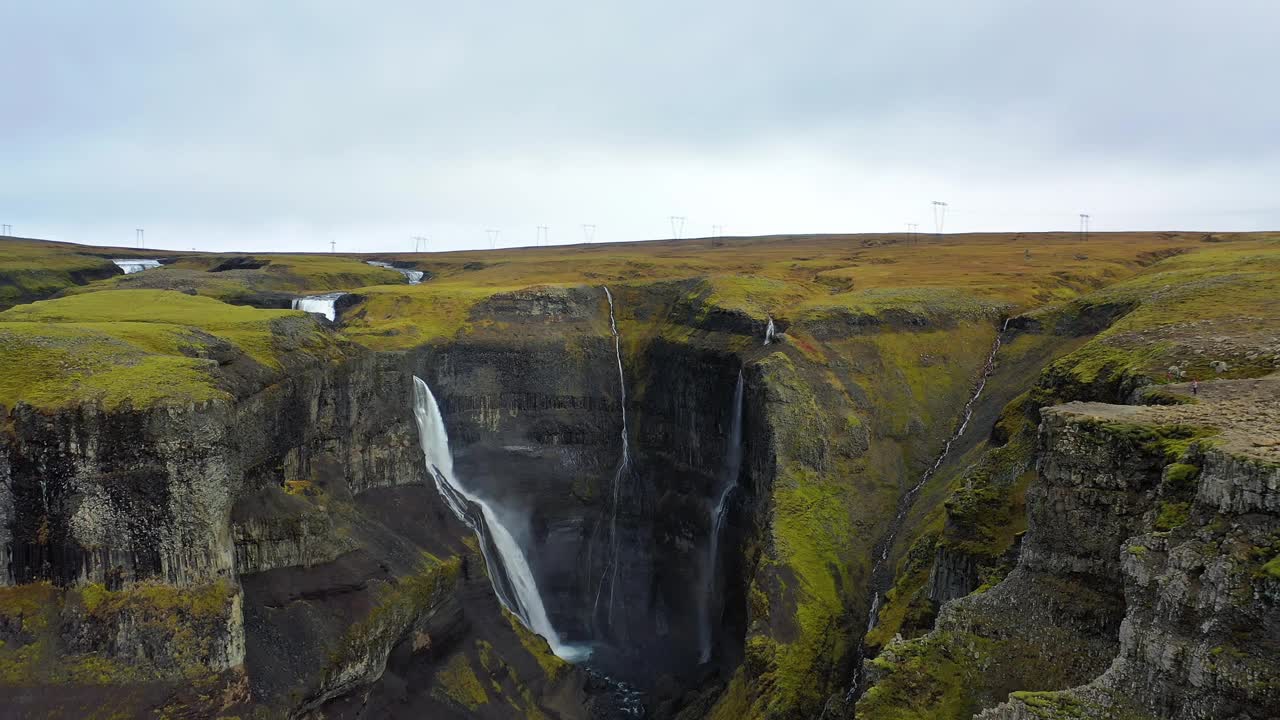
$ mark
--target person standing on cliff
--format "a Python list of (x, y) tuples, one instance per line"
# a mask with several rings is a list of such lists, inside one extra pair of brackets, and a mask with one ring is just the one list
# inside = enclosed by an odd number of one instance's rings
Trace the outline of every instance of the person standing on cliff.
[(1193, 396), (1198, 396), (1198, 380), (1194, 379), (1193, 378), (1192, 387)]

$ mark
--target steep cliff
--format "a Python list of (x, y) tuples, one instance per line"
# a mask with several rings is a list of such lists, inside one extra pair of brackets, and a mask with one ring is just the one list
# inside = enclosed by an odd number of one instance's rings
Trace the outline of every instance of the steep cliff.
[[(1007, 268), (1009, 237), (912, 249), (885, 238), (749, 240), (730, 258), (720, 249), (658, 243), (631, 254), (605, 248), (409, 258), (433, 278), (415, 287), (349, 257), (183, 255), (165, 266), (1, 313), (0, 542), (7, 552), (0, 598), (0, 687), (19, 712), (311, 716), (835, 718), (855, 711), (849, 689), (860, 658), (868, 658), (857, 717), (970, 717), (977, 713), (1043, 713), (1075, 703), (1092, 712), (1254, 717), (1274, 695), (1274, 479), (1269, 450), (1225, 444), (1224, 413), (1255, 429), (1269, 422), (1206, 382), (1198, 405), (1050, 407), (1068, 400), (1182, 402), (1183, 386), (1149, 387), (1177, 370), (1248, 379), (1272, 370), (1274, 240), (1186, 254), (1200, 236), (1143, 235), (1130, 246), (1078, 247), (1074, 238), (1044, 238), (1047, 262), (984, 275), (977, 265)], [(488, 504), (527, 562), (557, 644), (592, 651), (579, 667), (560, 660), (499, 601), (510, 570), (481, 557), (492, 539), (459, 521), (427, 469), (412, 405), (415, 376), (432, 388), (457, 477)], [(270, 306), (288, 292), (352, 290), (335, 323), (294, 311), (233, 307), (216, 299)], [(1239, 391), (1274, 408), (1273, 384)]]

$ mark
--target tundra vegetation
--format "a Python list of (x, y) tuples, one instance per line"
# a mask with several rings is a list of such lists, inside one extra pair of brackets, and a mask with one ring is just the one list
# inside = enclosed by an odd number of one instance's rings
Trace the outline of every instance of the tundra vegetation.
[[(545, 462), (552, 448), (573, 447), (573, 475), (558, 496), (512, 470), (510, 486), (487, 489), (532, 499), (528, 532), (550, 544), (572, 516), (605, 513), (617, 463), (618, 378), (603, 285), (612, 292), (643, 501), (625, 515), (658, 544), (630, 549), (652, 566), (663, 604), (696, 566), (708, 528), (700, 503), (724, 453), (728, 399), (739, 367), (746, 381), (745, 457), (717, 577), (716, 652), (708, 663), (661, 667), (655, 658), (692, 611), (670, 605), (653, 612), (653, 641), (637, 637), (634, 684), (653, 718), (1070, 718), (1241, 717), (1280, 705), (1280, 656), (1274, 642), (1280, 597), (1280, 384), (1280, 234), (1167, 232), (1090, 234), (836, 235), (729, 238), (423, 254), (219, 254), (89, 247), (28, 239), (0, 244), (0, 528), (10, 565), (0, 576), (0, 689), (37, 715), (51, 712), (262, 717), (434, 713), (442, 717), (584, 717), (617, 714), (625, 692), (559, 658), (495, 599), (476, 540), (443, 506), (421, 457), (408, 394), (414, 374), (438, 388), (461, 469), (507, 452)], [(289, 307), (294, 296), (343, 291), (334, 323)], [(552, 560), (529, 561), (565, 596), (580, 582)], [(110, 261), (119, 257), (159, 259), (161, 267), (124, 276)], [(419, 285), (369, 259), (425, 272)], [(1176, 590), (1202, 575), (1213, 580), (1193, 599)], [(1157, 664), (1162, 647), (1186, 662)]]

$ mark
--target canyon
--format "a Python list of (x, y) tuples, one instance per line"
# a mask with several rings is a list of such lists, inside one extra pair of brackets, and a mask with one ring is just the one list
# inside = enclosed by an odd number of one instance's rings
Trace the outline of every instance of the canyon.
[(0, 693), (15, 716), (723, 718), (1270, 718), (1280, 706), (1280, 354), (1280, 235), (1135, 232), (1086, 240), (1064, 233), (948, 237), (912, 243), (900, 236), (805, 236), (357, 257), (145, 253), (120, 270), (124, 250), (16, 240), (0, 275), (0, 503)]

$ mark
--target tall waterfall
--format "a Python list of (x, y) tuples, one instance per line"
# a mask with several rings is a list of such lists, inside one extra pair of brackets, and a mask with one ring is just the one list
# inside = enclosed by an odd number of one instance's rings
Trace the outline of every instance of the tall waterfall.
[(763, 344), (768, 345), (772, 343), (775, 333), (775, 325), (771, 315), (767, 320)]
[(336, 317), (336, 301), (347, 294), (340, 292), (294, 298), (291, 304), (292, 309), (301, 310), (311, 313), (322, 314), (330, 321), (334, 321)]
[(158, 267), (162, 264), (157, 260), (145, 259), (113, 259), (112, 262), (122, 269), (125, 274), (131, 274)]
[(454, 514), (476, 534), (491, 582), (500, 602), (534, 632), (546, 638), (553, 652), (561, 658), (572, 661), (584, 659), (590, 653), (586, 648), (562, 644), (547, 615), (531, 569), (522, 549), (489, 503), (477, 496), (460, 483), (454, 475), (446, 428), (438, 405), (427, 383), (414, 376), (414, 413), (426, 464), (434, 479), (438, 492)]
[(613, 481), (609, 538), (609, 552), (605, 568), (598, 586), (593, 609), (593, 618), (598, 618), (600, 601), (604, 595), (605, 584), (608, 583), (608, 590), (606, 616), (608, 624), (612, 624), (615, 592), (618, 573), (618, 550), (617, 517), (622, 483), (626, 480), (630, 472), (630, 461), (628, 430), (626, 409), (627, 397), (619, 334), (617, 327), (612, 295), (607, 287), (603, 287), (609, 306), (611, 332), (614, 340), (615, 352), (619, 381), (622, 428), (621, 433), (622, 455)]
[(713, 616), (718, 575), (719, 547), (724, 521), (727, 514), (729, 498), (738, 485), (743, 453), (742, 432), (744, 381), (743, 373), (740, 368), (737, 378), (731, 410), (730, 430), (717, 501), (711, 512), (712, 519), (705, 570), (705, 586), (700, 602), (703, 618), (700, 628), (700, 661), (705, 662), (710, 659), (712, 648)]

